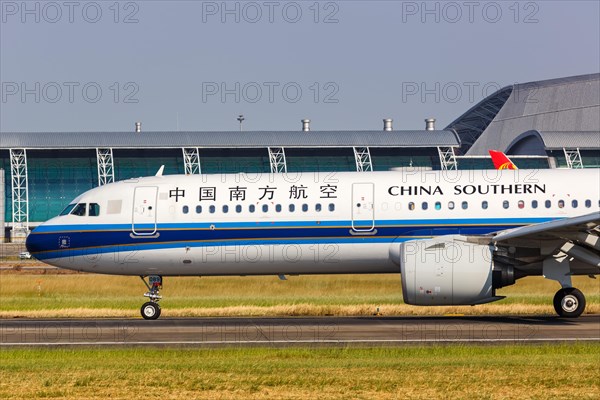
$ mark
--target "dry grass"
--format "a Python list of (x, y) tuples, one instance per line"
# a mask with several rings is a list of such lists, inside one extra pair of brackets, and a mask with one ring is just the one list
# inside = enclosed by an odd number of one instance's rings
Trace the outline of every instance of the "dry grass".
[[(399, 275), (341, 275), (337, 276), (312, 276), (290, 277), (288, 281), (280, 281), (274, 277), (256, 277), (166, 278), (162, 294), (166, 297), (161, 303), (165, 317), (249, 316), (371, 315), (377, 313), (377, 307), (382, 315), (442, 315), (447, 314), (484, 315), (554, 315), (551, 299), (558, 288), (556, 283), (539, 277), (525, 278), (513, 286), (500, 290), (498, 294), (508, 296), (506, 300), (494, 303), (472, 307), (414, 307), (403, 304)], [(139, 278), (88, 274), (58, 275), (11, 274), (0, 274), (0, 318), (28, 317), (33, 318), (138, 317), (139, 307), (144, 300), (141, 294), (146, 290)], [(574, 284), (585, 293), (588, 301), (587, 313), (600, 313), (600, 280), (593, 280), (586, 277), (574, 277)]]
[(220, 349), (80, 349), (76, 350), (54, 349), (3, 350), (0, 368), (0, 399), (38, 398), (83, 399), (144, 399), (158, 397), (166, 399), (399, 399), (407, 398), (422, 399), (438, 398), (451, 399), (477, 398), (494, 399), (598, 399), (600, 395), (600, 344), (575, 344), (535, 346), (472, 346), (388, 348), (292, 348), (280, 349), (258, 348)]

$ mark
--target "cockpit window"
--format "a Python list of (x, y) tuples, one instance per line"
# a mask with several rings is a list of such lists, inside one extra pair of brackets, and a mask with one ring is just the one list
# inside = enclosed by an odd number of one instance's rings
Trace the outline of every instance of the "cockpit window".
[(73, 209), (71, 213), (72, 215), (81, 216), (85, 216), (86, 214), (86, 208), (87, 204), (85, 203), (78, 203)]
[(62, 216), (70, 214), (73, 209), (76, 205), (75, 203), (73, 204), (69, 204), (60, 214), (60, 216)]
[(95, 203), (90, 203), (89, 206), (89, 216), (99, 216), (100, 214), (100, 208), (99, 204)]

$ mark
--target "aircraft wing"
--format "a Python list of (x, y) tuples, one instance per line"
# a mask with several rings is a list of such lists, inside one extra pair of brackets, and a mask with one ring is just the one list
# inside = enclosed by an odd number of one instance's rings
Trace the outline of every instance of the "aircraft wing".
[(565, 255), (572, 259), (571, 272), (582, 274), (600, 274), (600, 212), (595, 212), (586, 215), (531, 225), (503, 231), (495, 233), (491, 239), (497, 248), (496, 255), (497, 259), (510, 263), (524, 270), (531, 269), (548, 258), (558, 257)]

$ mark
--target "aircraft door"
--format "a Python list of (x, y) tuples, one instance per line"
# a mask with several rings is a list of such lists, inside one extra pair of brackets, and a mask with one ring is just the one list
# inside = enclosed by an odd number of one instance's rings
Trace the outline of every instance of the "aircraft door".
[(352, 186), (352, 230), (359, 232), (368, 232), (373, 231), (375, 226), (374, 219), (374, 183), (354, 183)]
[(157, 215), (156, 211), (158, 187), (141, 186), (135, 188), (134, 194), (133, 207), (132, 229), (133, 235), (152, 235), (156, 233), (157, 229)]

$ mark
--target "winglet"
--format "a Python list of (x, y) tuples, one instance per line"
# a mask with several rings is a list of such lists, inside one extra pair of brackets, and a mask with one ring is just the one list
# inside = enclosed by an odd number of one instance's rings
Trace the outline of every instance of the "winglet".
[(155, 176), (159, 177), (163, 176), (164, 169), (164, 165), (161, 165), (161, 166), (155, 175)]
[(494, 166), (497, 170), (509, 169), (514, 170), (518, 169), (514, 163), (501, 151), (489, 150), (489, 153), (492, 159)]

